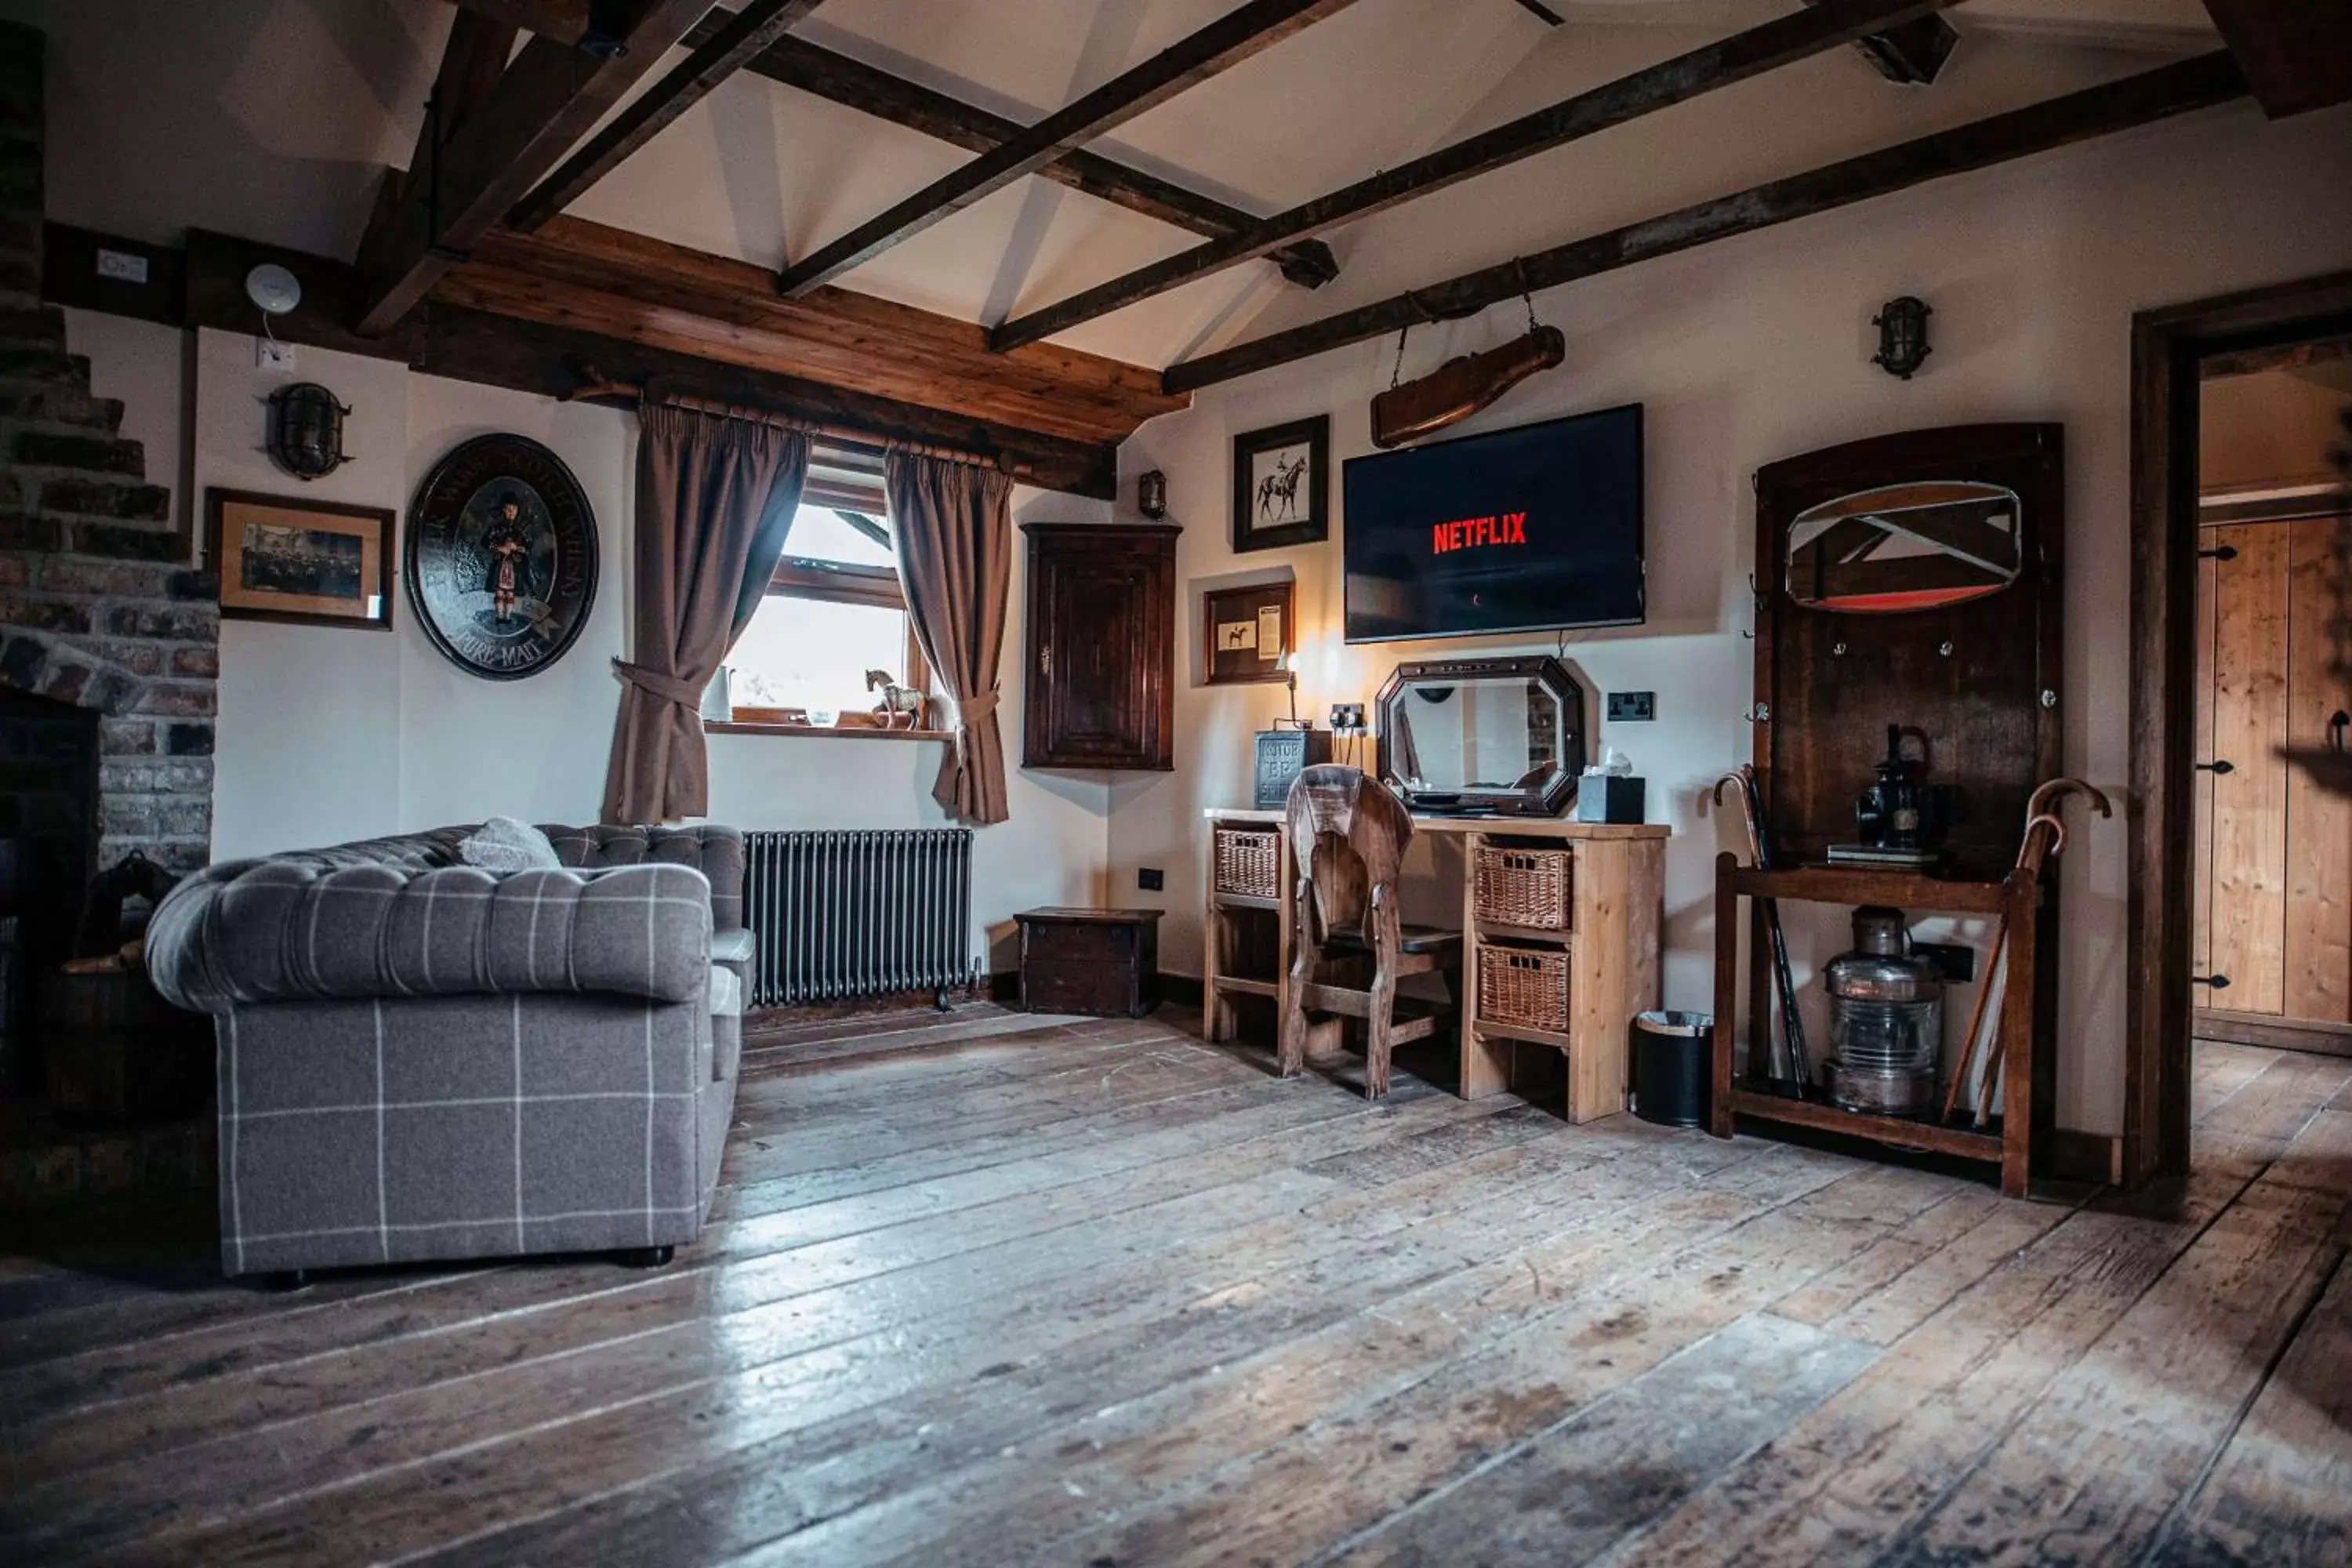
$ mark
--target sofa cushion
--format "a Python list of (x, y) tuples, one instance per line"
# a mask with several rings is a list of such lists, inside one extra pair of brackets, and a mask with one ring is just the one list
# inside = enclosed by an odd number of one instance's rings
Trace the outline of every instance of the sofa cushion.
[(150, 922), (147, 953), (150, 974), (164, 997), (183, 1007), (220, 1013), (236, 1005), (294, 1000), (527, 993), (603, 993), (668, 1002), (706, 1001), (711, 939), (710, 895), (701, 871), (680, 864), (648, 864), (594, 871), (530, 871), (503, 878), (462, 865), (416, 871), (403, 864), (367, 863), (324, 868), (311, 857), (215, 865), (184, 881), (165, 899)]
[(542, 826), (564, 866), (583, 869), (657, 863), (690, 866), (703, 872), (710, 884), (713, 930), (723, 932), (742, 928), (745, 867), (743, 835), (737, 828), (711, 824), (659, 826), (595, 826), (583, 827)]
[(512, 817), (492, 816), (457, 847), (463, 862), (497, 873), (562, 868), (563, 864), (545, 833)]

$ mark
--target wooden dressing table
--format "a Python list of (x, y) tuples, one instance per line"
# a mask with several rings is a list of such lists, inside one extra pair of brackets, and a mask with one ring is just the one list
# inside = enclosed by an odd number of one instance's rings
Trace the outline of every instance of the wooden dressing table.
[[(1603, 825), (1547, 817), (1415, 816), (1415, 830), (1459, 844), (1462, 928), (1466, 934), (1460, 1025), (1461, 1095), (1473, 1100), (1508, 1089), (1513, 1047), (1521, 1043), (1552, 1047), (1567, 1058), (1568, 1116), (1579, 1123), (1623, 1110), (1627, 1096), (1629, 1024), (1634, 1013), (1658, 1005), (1664, 841), (1672, 830), (1664, 825)], [(1203, 923), (1204, 1035), (1214, 1042), (1232, 1038), (1236, 1029), (1234, 996), (1269, 997), (1278, 1012), (1286, 1001), (1297, 871), (1281, 811), (1209, 808)], [(1570, 852), (1563, 904), (1550, 927), (1520, 926), (1480, 917), (1475, 873), (1482, 847)], [(1529, 964), (1565, 963), (1568, 974), (1564, 1027), (1552, 1028), (1481, 1014), (1481, 967), (1508, 962), (1513, 953)]]

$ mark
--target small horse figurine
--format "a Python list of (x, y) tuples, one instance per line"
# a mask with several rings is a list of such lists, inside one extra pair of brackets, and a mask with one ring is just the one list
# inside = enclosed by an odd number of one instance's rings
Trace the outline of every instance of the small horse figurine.
[(882, 729), (915, 729), (919, 727), (924, 698), (921, 692), (898, 683), (892, 675), (882, 669), (870, 669), (864, 673), (867, 691), (880, 689), (883, 697), (872, 710), (882, 718)]

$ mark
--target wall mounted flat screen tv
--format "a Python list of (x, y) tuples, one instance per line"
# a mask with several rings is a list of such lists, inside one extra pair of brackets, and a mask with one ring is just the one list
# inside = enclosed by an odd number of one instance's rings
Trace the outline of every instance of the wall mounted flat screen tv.
[(1643, 408), (1634, 405), (1423, 447), (1351, 459), (1343, 466), (1345, 638), (1349, 643), (1637, 624), (1644, 620)]

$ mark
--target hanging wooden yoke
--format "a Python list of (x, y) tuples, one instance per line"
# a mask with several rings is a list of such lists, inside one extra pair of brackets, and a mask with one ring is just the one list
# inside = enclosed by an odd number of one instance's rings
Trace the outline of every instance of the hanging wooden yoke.
[(1493, 349), (1452, 359), (1432, 373), (1377, 395), (1370, 405), (1371, 436), (1374, 446), (1386, 448), (1434, 433), (1479, 413), (1528, 376), (1564, 363), (1566, 343), (1561, 331), (1550, 325), (1533, 325), (1525, 335)]

